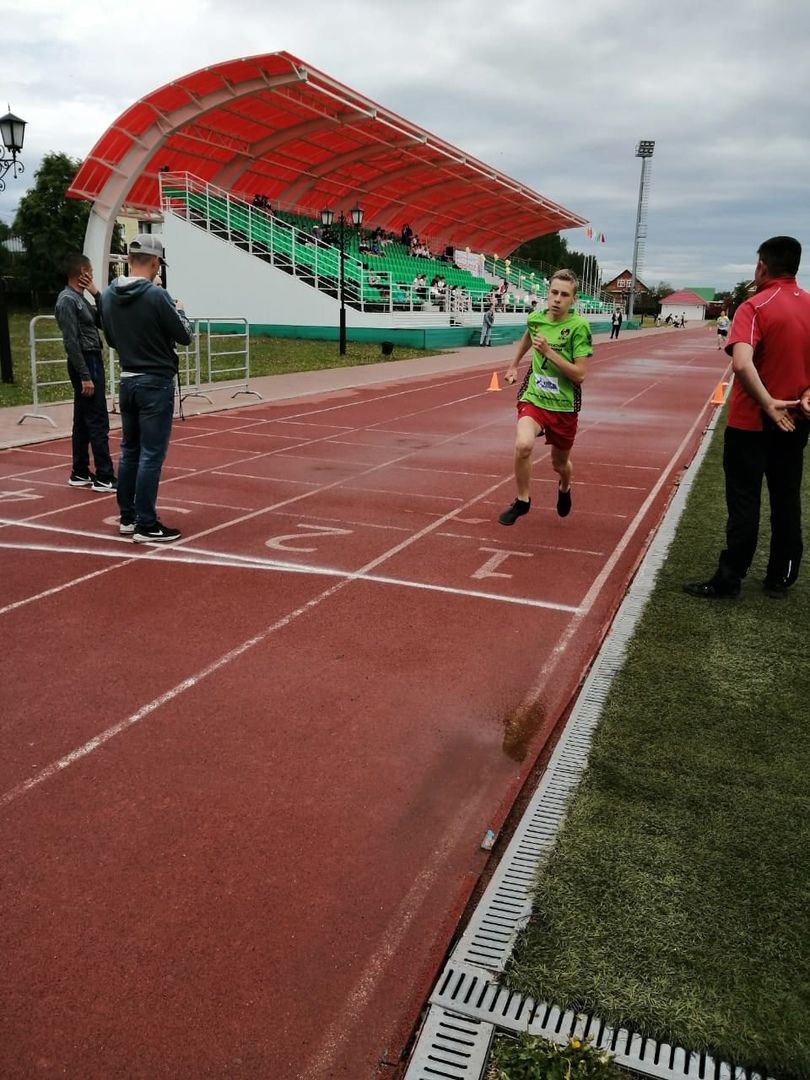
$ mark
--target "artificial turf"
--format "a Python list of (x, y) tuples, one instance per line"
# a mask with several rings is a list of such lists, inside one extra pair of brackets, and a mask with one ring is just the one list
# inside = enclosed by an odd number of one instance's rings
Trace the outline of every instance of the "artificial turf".
[[(784, 1078), (810, 1077), (810, 590), (805, 575), (782, 601), (762, 593), (765, 550), (760, 551), (738, 600), (706, 601), (683, 595), (680, 583), (710, 577), (723, 541), (722, 424), (694, 484), (671, 550), (608, 698), (584, 777), (552, 854), (539, 877), (533, 918), (519, 940), (507, 974), (510, 987), (562, 1006), (591, 1011), (612, 1024)], [(761, 550), (767, 548), (767, 500), (764, 496)], [(810, 476), (805, 475), (804, 504), (810, 504)]]

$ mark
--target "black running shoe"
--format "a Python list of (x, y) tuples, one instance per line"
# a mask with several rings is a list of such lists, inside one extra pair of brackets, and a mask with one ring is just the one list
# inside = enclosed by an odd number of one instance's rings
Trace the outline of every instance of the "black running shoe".
[(529, 512), (531, 504), (531, 499), (527, 500), (515, 499), (509, 507), (499, 515), (499, 522), (503, 525), (512, 526), (518, 518)]
[(119, 534), (123, 536), (133, 536), (135, 532), (136, 528), (135, 522), (131, 520), (121, 517), (119, 524)]
[(80, 488), (92, 488), (95, 479), (92, 473), (80, 474), (73, 472), (70, 475), (68, 482), (69, 486)]
[(561, 518), (567, 517), (570, 512), (572, 507), (572, 501), (571, 490), (563, 492), (558, 488), (556, 507), (557, 513)]
[(149, 526), (136, 525), (132, 536), (135, 543), (166, 543), (175, 541), (180, 539), (181, 533), (179, 529), (171, 528), (164, 525), (158, 521)]

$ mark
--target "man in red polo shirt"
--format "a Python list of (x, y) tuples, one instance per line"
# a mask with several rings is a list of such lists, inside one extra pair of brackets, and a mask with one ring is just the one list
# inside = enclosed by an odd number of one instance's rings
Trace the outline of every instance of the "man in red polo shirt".
[(741, 305), (735, 315), (726, 350), (732, 357), (735, 376), (725, 434), (723, 461), (727, 508), (726, 544), (713, 577), (707, 581), (688, 583), (682, 587), (689, 595), (711, 599), (736, 597), (753, 558), (757, 545), (763, 477), (767, 480), (771, 513), (771, 542), (764, 586), (767, 595), (780, 599), (797, 579), (803, 550), (801, 526), (801, 487), (804, 452), (810, 426), (799, 401), (810, 386), (810, 295), (798, 287), (795, 278), (801, 259), (801, 245), (793, 237), (777, 236), (761, 244), (755, 271), (757, 293)]

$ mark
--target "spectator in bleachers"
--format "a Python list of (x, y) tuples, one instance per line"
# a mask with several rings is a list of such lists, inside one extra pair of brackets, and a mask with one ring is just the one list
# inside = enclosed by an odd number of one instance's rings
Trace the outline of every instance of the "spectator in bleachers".
[(410, 251), (411, 241), (413, 237), (413, 232), (409, 224), (405, 224), (401, 231), (401, 243)]
[(497, 290), (496, 295), (497, 308), (502, 311), (505, 310), (506, 303), (509, 286), (508, 282), (504, 279)]

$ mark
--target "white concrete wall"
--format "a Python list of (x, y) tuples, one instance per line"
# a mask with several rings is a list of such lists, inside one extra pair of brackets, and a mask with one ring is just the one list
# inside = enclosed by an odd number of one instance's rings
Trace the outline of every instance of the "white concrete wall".
[[(337, 323), (339, 309), (336, 301), (258, 258), (204, 231), (174, 215), (166, 214), (163, 231), (168, 269), (168, 286), (172, 295), (183, 300), (191, 317), (243, 316), (252, 324), (291, 324), (305, 326), (333, 325)], [(347, 310), (347, 324), (356, 325), (352, 308)]]
[(663, 319), (666, 319), (667, 315), (680, 318), (683, 313), (687, 322), (702, 321), (705, 317), (705, 305), (688, 307), (690, 306), (662, 304), (661, 313)]

